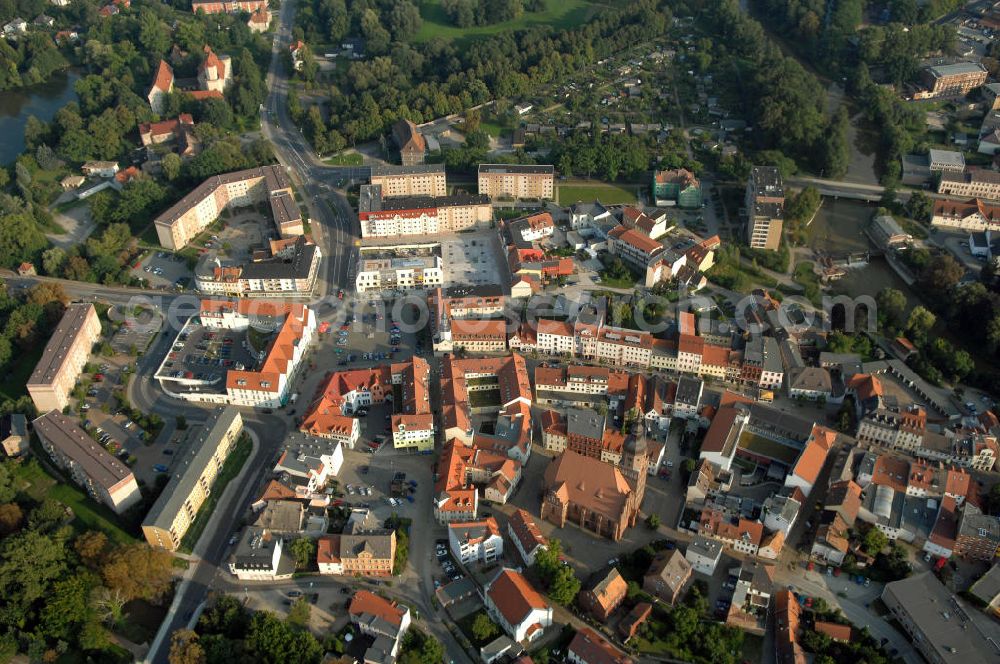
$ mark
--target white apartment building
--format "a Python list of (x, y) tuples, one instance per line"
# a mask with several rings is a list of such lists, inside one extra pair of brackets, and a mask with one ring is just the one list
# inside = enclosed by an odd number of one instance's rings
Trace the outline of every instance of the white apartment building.
[(493, 198), (534, 198), (550, 200), (554, 198), (554, 167), (550, 165), (526, 165), (480, 164), (478, 174), (479, 193)]
[(368, 259), (363, 257), (359, 260), (356, 279), (356, 288), (359, 293), (376, 292), (385, 290), (396, 291), (423, 290), (441, 287), (444, 283), (444, 266), (440, 255), (426, 256), (374, 258)]
[(384, 197), (432, 196), (442, 197), (447, 195), (445, 166), (441, 164), (421, 164), (406, 166), (384, 165), (380, 164), (371, 166), (370, 184), (380, 186)]
[(466, 565), (476, 562), (487, 564), (495, 562), (503, 557), (503, 540), (498, 526), (493, 516), (482, 520), (460, 523), (453, 523), (448, 525), (450, 550), (457, 560)]

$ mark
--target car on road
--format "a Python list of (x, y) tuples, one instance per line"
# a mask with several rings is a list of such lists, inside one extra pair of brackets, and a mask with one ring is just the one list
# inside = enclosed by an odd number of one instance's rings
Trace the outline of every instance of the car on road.
[(158, 473), (164, 473), (168, 472), (168, 467), (162, 464), (157, 464), (153, 466), (153, 470)]
[(297, 590), (292, 590), (288, 592), (288, 597), (293, 598), (297, 598), (302, 596), (303, 594), (301, 591)]

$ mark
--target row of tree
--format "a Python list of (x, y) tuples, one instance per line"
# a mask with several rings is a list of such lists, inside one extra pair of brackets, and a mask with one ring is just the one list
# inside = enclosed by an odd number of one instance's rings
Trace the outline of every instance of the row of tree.
[(442, 0), (441, 6), (450, 21), (458, 27), (463, 28), (487, 25), (514, 20), (520, 17), (525, 11), (536, 12), (545, 10), (545, 0)]

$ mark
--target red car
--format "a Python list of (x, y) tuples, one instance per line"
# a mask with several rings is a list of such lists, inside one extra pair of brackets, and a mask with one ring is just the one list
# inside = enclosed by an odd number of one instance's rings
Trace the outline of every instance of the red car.
[(807, 571), (814, 571), (815, 567), (815, 566), (814, 562), (810, 561), (811, 562), (808, 562), (806, 567)]
[(93, 379), (98, 382), (102, 381), (104, 379), (104, 375), (101, 373), (96, 373), (98, 374), (94, 374)]
[(344, 297), (344, 292), (341, 288), (338, 292), (338, 299), (342, 300)]

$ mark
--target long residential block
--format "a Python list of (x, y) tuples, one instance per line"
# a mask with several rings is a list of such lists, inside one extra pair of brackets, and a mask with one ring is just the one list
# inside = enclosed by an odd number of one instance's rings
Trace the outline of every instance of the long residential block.
[(380, 186), (384, 197), (428, 196), (441, 197), (447, 195), (446, 176), (444, 164), (419, 164), (408, 166), (382, 165), (373, 165), (371, 169), (370, 184)]
[(269, 201), (276, 226), (282, 235), (299, 235), (303, 233), (303, 222), (292, 192), (291, 182), (281, 166), (269, 165), (210, 177), (183, 198), (157, 217), (154, 222), (160, 244), (166, 248), (174, 250), (182, 248), (197, 235), (217, 219), (224, 209), (242, 207), (265, 201)]
[(554, 167), (550, 165), (524, 165), (480, 164), (478, 172), (478, 181), (479, 193), (493, 198), (529, 198), (554, 199)]
[(230, 406), (213, 412), (209, 420), (202, 425), (196, 438), (190, 442), (189, 447), (175, 457), (175, 464), (169, 481), (143, 522), (142, 529), (146, 541), (152, 546), (175, 550), (180, 546), (181, 540), (198, 514), (227, 458), (234, 448), (243, 430), (242, 417), (237, 409)]
[(91, 303), (70, 304), (49, 340), (37, 365), (28, 380), (27, 388), (38, 411), (43, 413), (52, 410), (60, 411), (69, 404), (69, 396), (88, 360), (92, 347), (100, 338), (101, 326), (96, 310)]
[(69, 418), (58, 411), (53, 410), (34, 420), (33, 427), (43, 447), (56, 465), (65, 471), (95, 499), (120, 514), (141, 500), (140, 490), (131, 470), (107, 451)]

